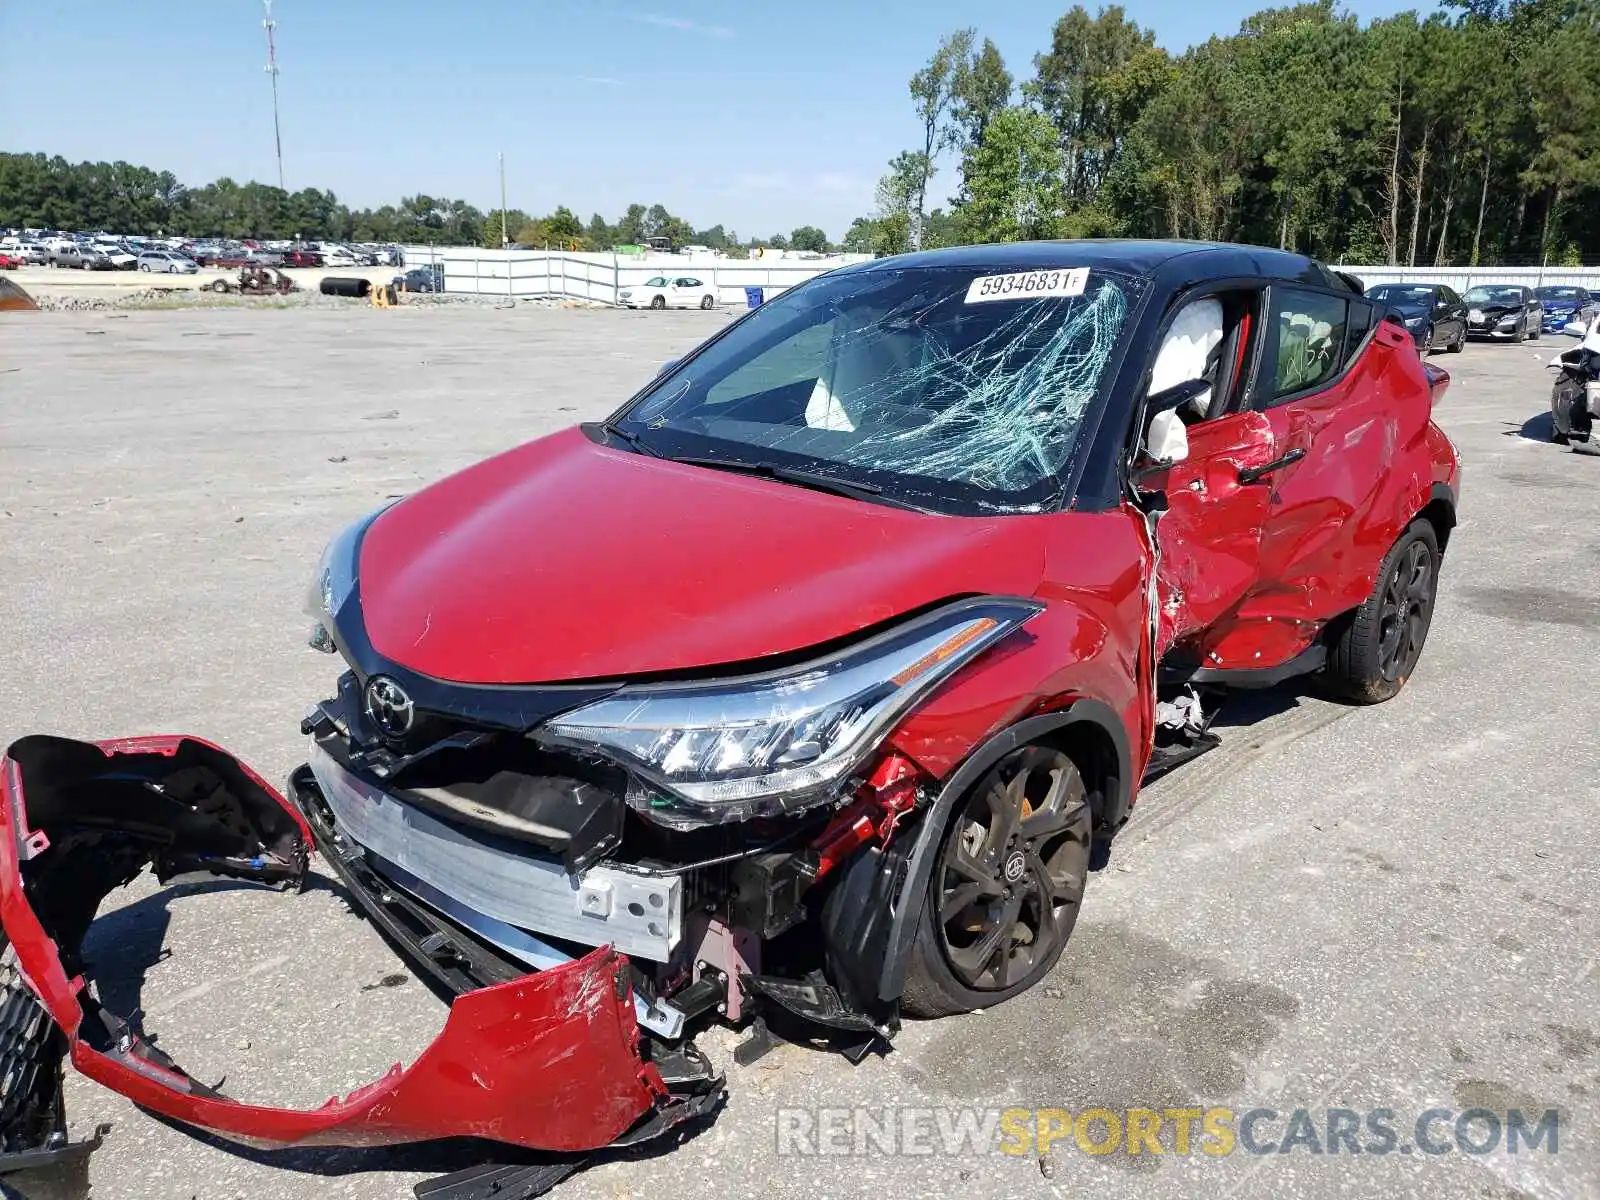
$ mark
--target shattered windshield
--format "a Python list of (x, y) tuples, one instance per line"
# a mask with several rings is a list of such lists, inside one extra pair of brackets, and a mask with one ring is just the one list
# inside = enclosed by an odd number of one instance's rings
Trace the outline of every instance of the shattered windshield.
[(921, 504), (953, 499), (959, 507), (1011, 511), (1036, 508), (1057, 490), (1056, 476), (1073, 453), (1087, 412), (1098, 395), (1140, 280), (1096, 271), (1052, 268), (998, 275), (961, 267), (860, 271), (825, 277), (767, 303), (695, 358), (651, 388), (621, 419), (628, 433), (659, 454), (813, 471)]
[(1464, 300), (1469, 303), (1522, 303), (1522, 289), (1514, 286), (1479, 286), (1469, 289), (1464, 296)]

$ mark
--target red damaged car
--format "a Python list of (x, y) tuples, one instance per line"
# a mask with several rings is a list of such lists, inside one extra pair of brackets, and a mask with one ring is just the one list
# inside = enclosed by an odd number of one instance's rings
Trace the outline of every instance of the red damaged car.
[[(1092, 242), (973, 247), (885, 259), (832, 272), (774, 298), (670, 366), (610, 418), (517, 447), (372, 514), (334, 538), (315, 577), (313, 646), (330, 654), (330, 692), (301, 722), (310, 753), (282, 796), (221, 750), (197, 738), (157, 737), (89, 744), (38, 735), (17, 741), (5, 759), (0, 914), (15, 955), (11, 997), (36, 995), (52, 1021), (13, 1019), (7, 1052), (40, 1066), (0, 1097), (9, 1148), (59, 1137), (59, 1057), (150, 1109), (254, 1145), (370, 1145), (467, 1135), (560, 1152), (634, 1143), (717, 1107), (723, 1083), (689, 1041), (699, 1024), (720, 1017), (752, 1028), (745, 1059), (779, 1036), (825, 1037), (854, 1058), (892, 1038), (901, 1012), (932, 1017), (1000, 1003), (1046, 977), (1072, 933), (1092, 870), (1103, 865), (1145, 779), (1216, 743), (1207, 727), (1226, 692), (1316, 673), (1324, 689), (1362, 704), (1401, 690), (1421, 655), (1457, 501), (1457, 454), (1430, 415), (1448, 380), (1348, 277), (1288, 252), (1208, 244)], [(409, 1066), (310, 1112), (258, 1108), (201, 1085), (97, 999), (78, 947), (102, 897), (150, 864), (162, 880), (193, 869), (293, 886), (315, 851), (398, 949), (458, 996), (442, 1035)]]

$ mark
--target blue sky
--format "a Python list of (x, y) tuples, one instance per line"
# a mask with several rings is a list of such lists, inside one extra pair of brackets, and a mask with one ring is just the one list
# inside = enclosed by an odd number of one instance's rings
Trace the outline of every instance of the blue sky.
[[(890, 156), (921, 139), (905, 84), (946, 32), (969, 24), (995, 40), (1015, 75), (1026, 76), (1068, 0), (808, 0), (804, 3), (736, 0), (275, 0), (286, 184), (330, 188), (354, 207), (382, 203), (419, 191), (498, 207), (497, 152), (505, 151), (510, 205), (540, 214), (564, 202), (586, 220), (596, 209), (612, 220), (631, 202), (661, 203), (701, 228), (719, 221), (746, 238), (817, 223), (834, 239), (871, 204), (872, 187)], [(185, 183), (276, 178), (260, 0), (0, 0), (0, 149), (132, 162), (173, 170)], [(1126, 11), (1171, 51), (1234, 30), (1261, 0), (1131, 0)], [(1416, 6), (1392, 0), (1357, 0), (1347, 6), (1364, 19)], [(932, 198), (941, 201), (955, 188), (949, 170), (934, 179)]]

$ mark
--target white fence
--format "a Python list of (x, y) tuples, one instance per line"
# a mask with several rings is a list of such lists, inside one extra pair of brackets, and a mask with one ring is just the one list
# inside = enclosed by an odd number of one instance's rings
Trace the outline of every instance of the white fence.
[(1376, 265), (1344, 265), (1337, 269), (1361, 278), (1365, 286), (1389, 283), (1442, 284), (1460, 293), (1477, 284), (1519, 284), (1531, 287), (1554, 285), (1580, 286), (1600, 292), (1600, 267), (1575, 268), (1553, 267), (1506, 268), (1492, 267), (1419, 267)]
[[(407, 267), (443, 264), (446, 292), (500, 296), (515, 299), (556, 297), (616, 305), (618, 290), (641, 285), (654, 276), (697, 278), (715, 288), (721, 304), (744, 307), (747, 287), (761, 287), (766, 299), (827, 271), (870, 257), (863, 255), (845, 255), (816, 259), (765, 259), (743, 260), (697, 256), (612, 254), (608, 252), (519, 251), (416, 245), (404, 247)], [(1417, 267), (1378, 265), (1341, 265), (1339, 269), (1360, 277), (1366, 286), (1384, 283), (1439, 283), (1461, 292), (1479, 283), (1583, 286), (1600, 292), (1600, 267), (1576, 268)]]
[(558, 297), (615, 305), (619, 290), (641, 285), (655, 276), (695, 278), (716, 289), (720, 303), (745, 307), (747, 287), (761, 287), (766, 299), (820, 274), (871, 256), (833, 256), (820, 259), (769, 259), (743, 260), (689, 256), (655, 255), (645, 256), (587, 252), (535, 251), (504, 251), (466, 247), (405, 246), (406, 268), (442, 264), (446, 293), (493, 295), (516, 299)]

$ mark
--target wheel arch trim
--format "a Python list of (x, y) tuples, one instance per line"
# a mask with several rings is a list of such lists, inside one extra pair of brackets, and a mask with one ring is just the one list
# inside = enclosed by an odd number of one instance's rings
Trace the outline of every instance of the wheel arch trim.
[(1112, 774), (1106, 781), (1104, 810), (1096, 824), (1096, 840), (1113, 835), (1125, 820), (1130, 807), (1133, 788), (1131, 750), (1121, 719), (1110, 705), (1092, 698), (1079, 698), (1060, 709), (1024, 719), (996, 733), (980, 744), (945, 782), (911, 835), (916, 838), (898, 894), (900, 901), (894, 912), (879, 985), (879, 997), (887, 1002), (898, 999), (904, 988), (906, 964), (921, 920), (924, 892), (932, 875), (942, 831), (956, 803), (987, 770), (1012, 750), (1084, 724), (1106, 737), (1113, 750)]

